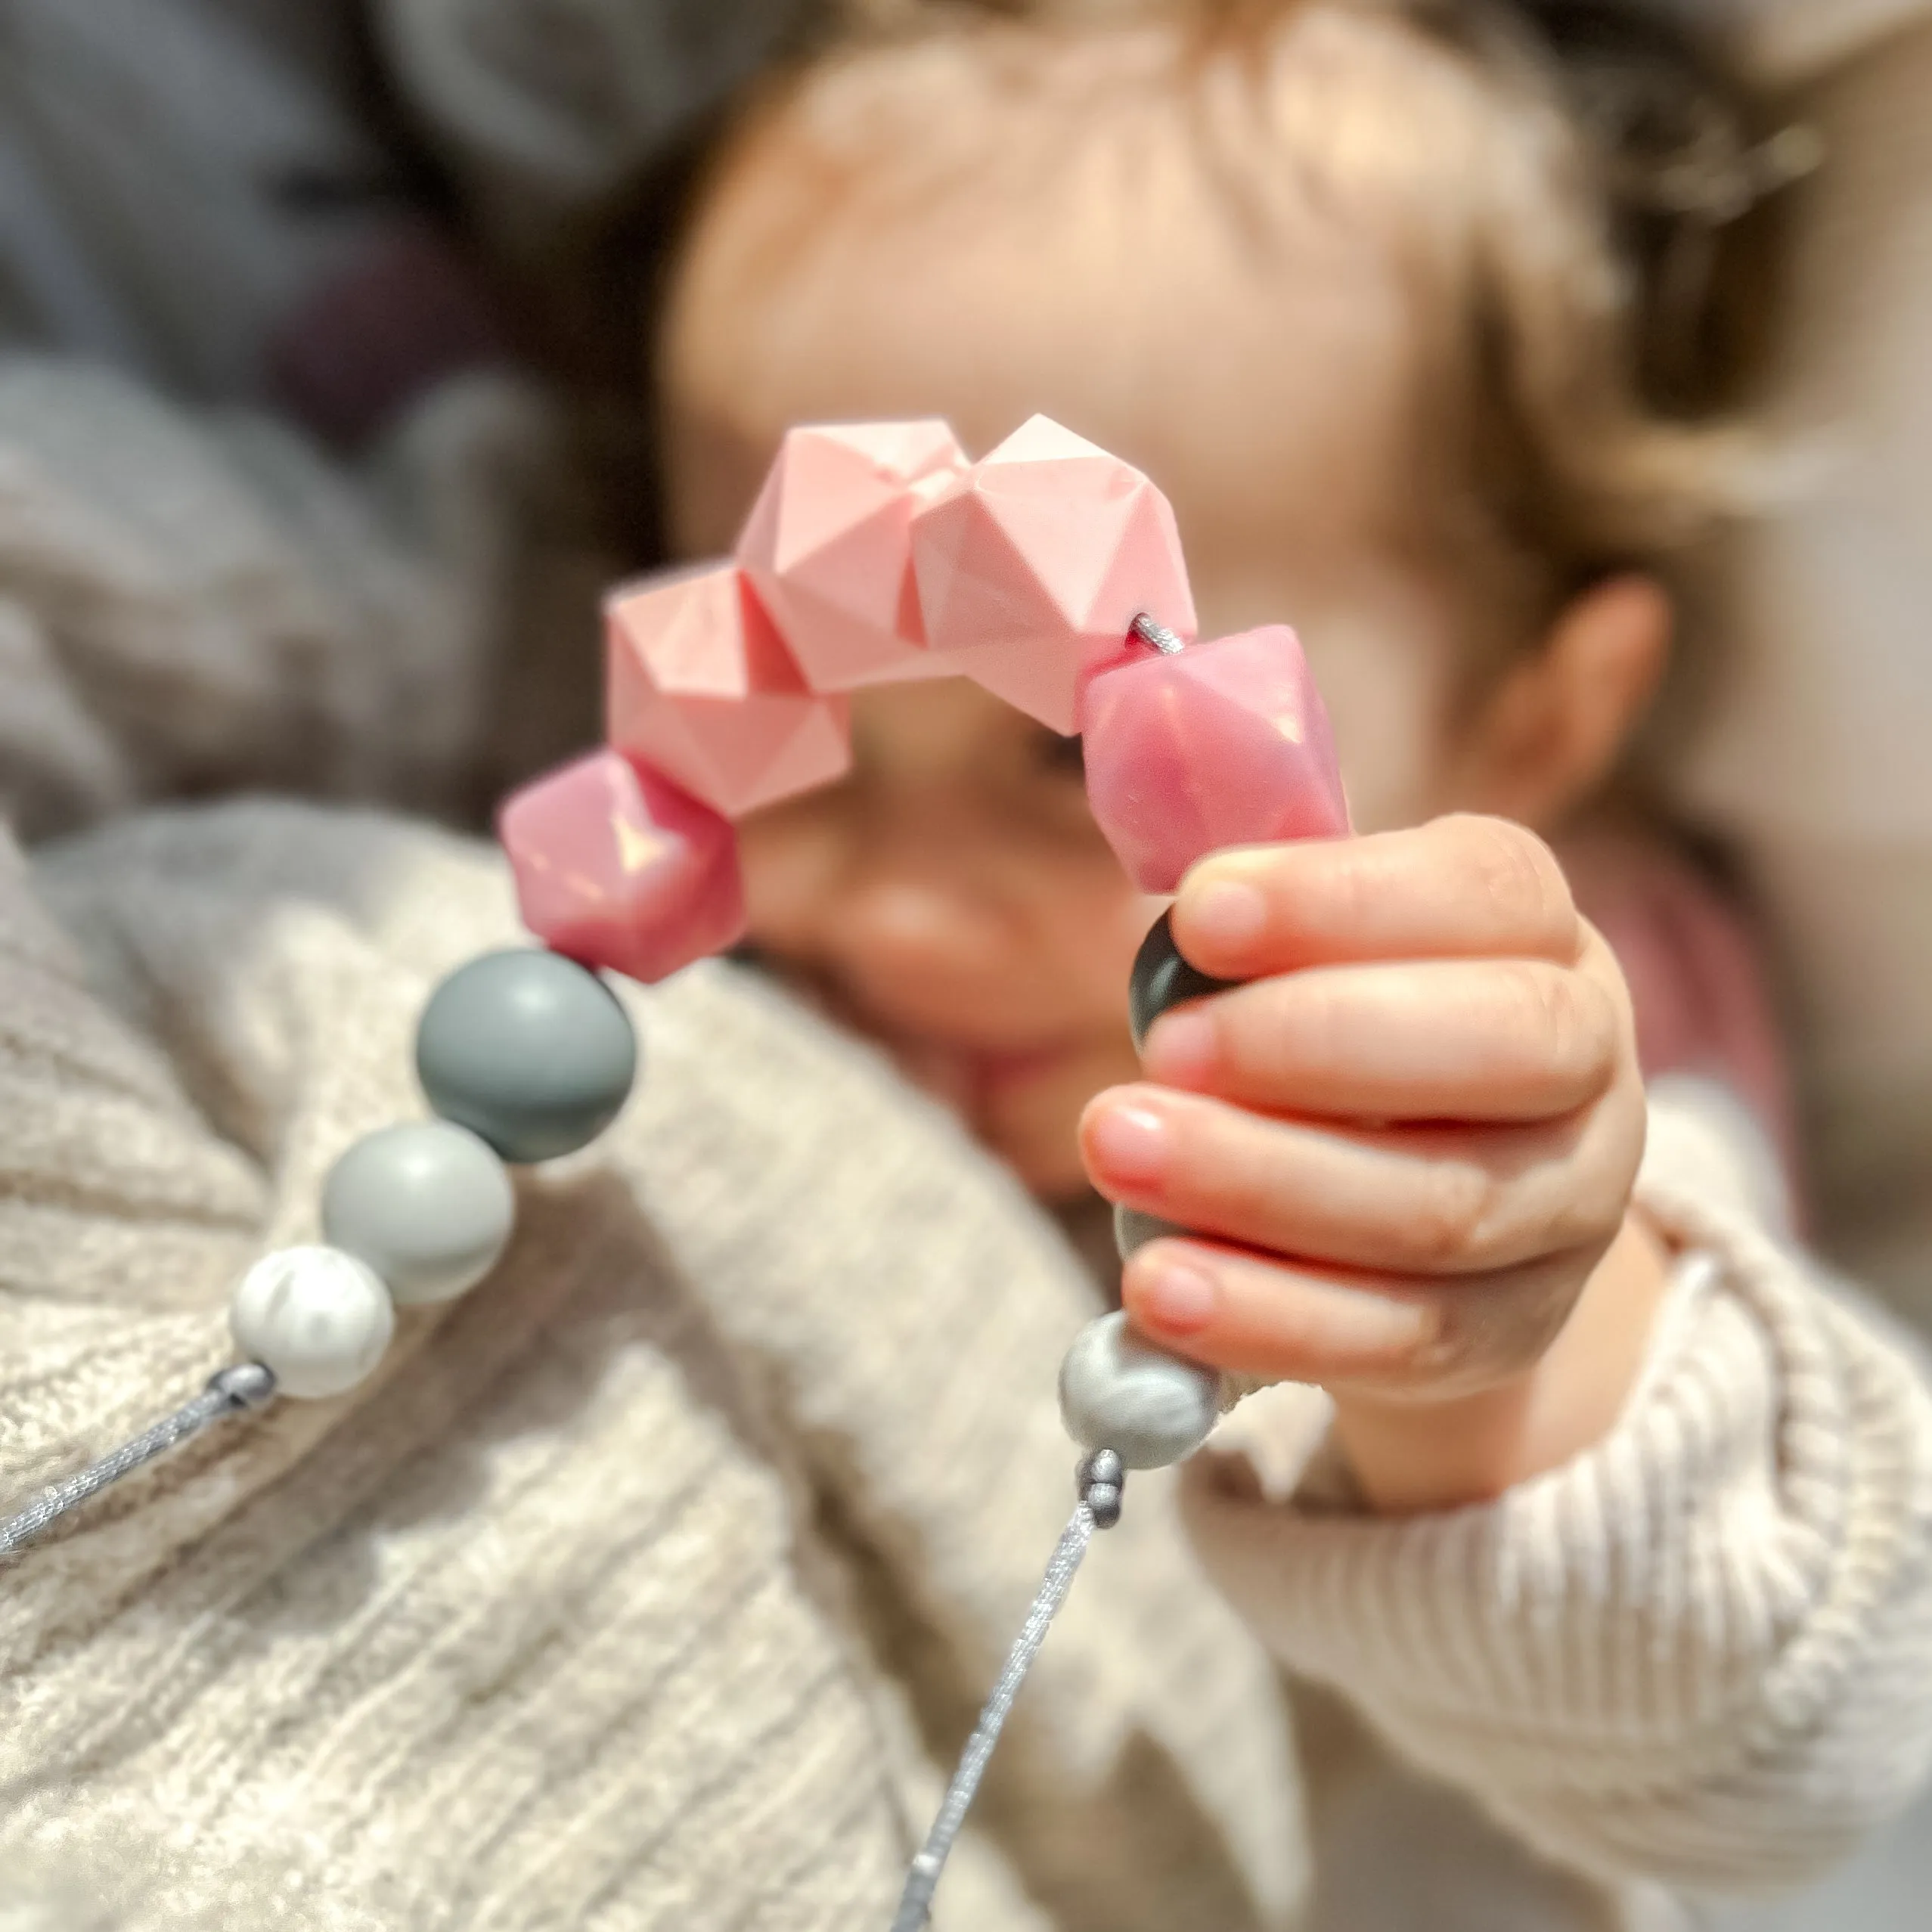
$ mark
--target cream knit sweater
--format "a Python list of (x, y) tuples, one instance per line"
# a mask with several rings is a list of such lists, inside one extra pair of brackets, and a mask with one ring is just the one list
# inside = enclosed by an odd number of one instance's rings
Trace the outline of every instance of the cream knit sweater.
[[(1071, 1506), (1072, 1453), (1054, 1413), (1054, 1367), (1093, 1292), (1052, 1231), (949, 1124), (755, 983), (719, 967), (633, 999), (649, 1061), (638, 1100), (594, 1153), (526, 1180), (516, 1245), (491, 1282), (445, 1313), (409, 1320), (378, 1379), (343, 1401), (286, 1403), (204, 1438), (6, 1570), (0, 1590), (0, 1884), (24, 1868), (91, 1889), (126, 1927), (826, 1927), (883, 1925), (907, 1847)], [(369, 819), (261, 805), (132, 822), (0, 883), (0, 1495), (18, 1496), (191, 1391), (225, 1356), (225, 1290), (262, 1246), (312, 1238), (323, 1168), (356, 1133), (418, 1110), (408, 1050), (413, 1016), (439, 973), (515, 932), (501, 868), (485, 851)], [(1301, 1878), (1294, 1775), (1267, 1661), (1185, 1557), (1168, 1480), (1152, 1477), (1096, 1555), (1003, 1752), (938, 1923), (947, 1927), (1243, 1928), (1280, 1923)]]
[[(0, 1874), (81, 1886), (121, 1928), (882, 1926), (903, 1854), (1009, 1635), (1068, 1500), (1070, 1453), (1053, 1411), (1053, 1366), (1092, 1294), (1055, 1233), (946, 1121), (757, 982), (717, 967), (630, 997), (649, 1045), (640, 1096), (596, 1149), (524, 1183), (519, 1240), (493, 1280), (447, 1312), (411, 1316), (379, 1378), (353, 1397), (231, 1425), (125, 1487), (8, 1570), (0, 1592)], [(1704, 1258), (1683, 1270), (1642, 1390), (1597, 1451), (1491, 1507), (1403, 1524), (1363, 1518), (1320, 1462), (1293, 1498), (1203, 1462), (1182, 1487), (1208, 1570), (1277, 1658), (1341, 1687), (1399, 1747), (1598, 1886), (1561, 1878), (1388, 1769), (1331, 1710), (1302, 1737), (1327, 1897), (1310, 1899), (1297, 1781), (1267, 1659), (1186, 1557), (1167, 1478), (1135, 1478), (1125, 1525), (1099, 1545), (1031, 1687), (941, 1909), (941, 1928), (1239, 1932), (1270, 1926), (1673, 1924), (1664, 1894), (1776, 1885), (1819, 1870), (1910, 1796), (1932, 1741), (1932, 1412), (1907, 1358), (1751, 1224), (1723, 1143), (1688, 1110), (1658, 1111), (1645, 1199)], [(138, 818), (0, 873), (0, 1495), (20, 1496), (185, 1396), (223, 1358), (225, 1289), (264, 1246), (312, 1237), (321, 1174), (355, 1133), (417, 1109), (407, 1051), (412, 1016), (439, 972), (514, 931), (501, 869), (486, 851), (369, 817), (260, 804)], [(1320, 1422), (1310, 1397), (1283, 1390), (1241, 1412), (1261, 1472), (1293, 1488)], [(1435, 1917), (1388, 1904), (1385, 1881), (1403, 1871), (1448, 1887)]]

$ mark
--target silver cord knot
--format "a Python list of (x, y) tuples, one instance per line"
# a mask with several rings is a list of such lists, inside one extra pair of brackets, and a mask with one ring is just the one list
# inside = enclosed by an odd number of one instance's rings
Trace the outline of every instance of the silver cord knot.
[(1091, 1514), (1096, 1529), (1109, 1529), (1119, 1521), (1127, 1472), (1121, 1458), (1114, 1450), (1103, 1448), (1094, 1452), (1079, 1464), (1075, 1480), (1081, 1501)]
[(262, 1406), (274, 1397), (277, 1387), (276, 1376), (265, 1365), (256, 1361), (231, 1366), (217, 1372), (206, 1384), (207, 1393), (222, 1397), (231, 1409), (238, 1411)]

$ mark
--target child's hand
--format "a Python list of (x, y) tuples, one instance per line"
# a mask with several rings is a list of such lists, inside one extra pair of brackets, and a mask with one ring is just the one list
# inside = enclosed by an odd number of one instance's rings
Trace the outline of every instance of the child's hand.
[(1460, 817), (1388, 835), (1230, 851), (1202, 861), (1184, 880), (1172, 916), (1180, 947), (1205, 972), (1254, 982), (1163, 1016), (1149, 1034), (1143, 1060), (1152, 1081), (1096, 1097), (1082, 1123), (1088, 1170), (1105, 1195), (1209, 1236), (1151, 1243), (1125, 1269), (1125, 1305), (1146, 1334), (1214, 1366), (1326, 1385), (1337, 1397), (1341, 1436), (1372, 1499), (1387, 1509), (1440, 1506), (1493, 1493), (1586, 1447), (1610, 1425), (1635, 1376), (1664, 1274), (1661, 1257), (1630, 1210), (1645, 1118), (1628, 1001), (1617, 967), (1599, 936), (1577, 916), (1557, 862), (1536, 836), (1506, 821)]

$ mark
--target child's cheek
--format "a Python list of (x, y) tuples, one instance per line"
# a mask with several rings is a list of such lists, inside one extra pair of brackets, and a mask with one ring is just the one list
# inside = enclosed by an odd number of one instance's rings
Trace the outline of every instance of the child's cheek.
[(1393, 830), (1421, 823), (1454, 805), (1449, 781), (1456, 749), (1454, 671), (1457, 657), (1447, 631), (1447, 612), (1419, 591), (1401, 592), (1391, 587), (1382, 598), (1360, 609), (1324, 610), (1299, 629), (1332, 724), (1354, 829), (1358, 833)]
[(754, 943), (787, 950), (809, 949), (815, 929), (832, 910), (842, 861), (842, 845), (835, 818), (821, 799), (809, 798), (752, 815), (740, 823), (739, 834), (749, 935)]
[(1078, 1003), (1096, 1031), (1127, 1028), (1126, 988), (1132, 964), (1149, 927), (1158, 919), (1168, 901), (1136, 891), (1109, 852), (1106, 854), (1086, 892), (1062, 896), (1057, 906), (1053, 946), (1059, 975), (1075, 993)]

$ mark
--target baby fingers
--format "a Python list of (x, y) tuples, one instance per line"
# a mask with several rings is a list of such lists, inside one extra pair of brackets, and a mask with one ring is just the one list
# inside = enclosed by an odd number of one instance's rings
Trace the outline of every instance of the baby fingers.
[(1546, 1254), (1602, 1246), (1620, 1223), (1642, 1141), (1642, 1102), (1631, 1082), (1596, 1105), (1548, 1121), (1478, 1127), (1428, 1125), (1348, 1127), (1263, 1117), (1217, 1099), (1146, 1084), (1110, 1090), (1092, 1102), (1082, 1123), (1083, 1147), (1090, 1176), (1107, 1197), (1211, 1236), (1320, 1263), (1403, 1274), (1471, 1275), (1515, 1266)]
[(1152, 1078), (1275, 1112), (1385, 1121), (1530, 1121), (1568, 1114), (1602, 1096), (1617, 1076), (1623, 1050), (1623, 1011), (1610, 985), (1588, 971), (1530, 958), (1370, 964), (1316, 968), (1261, 980), (1166, 1014), (1149, 1033), (1144, 1059)]
[(1164, 1239), (1137, 1252), (1123, 1281), (1124, 1301), (1134, 1325), (1150, 1338), (1203, 1363), (1242, 1375), (1439, 1398), (1471, 1391), (1511, 1376), (1538, 1360), (1568, 1318), (1588, 1268), (1561, 1255), (1450, 1282), (1422, 1277), (1347, 1274), (1193, 1242)]
[(1199, 969), (1215, 977), (1242, 979), (1316, 964), (1406, 959), (1519, 957), (1571, 963), (1581, 947), (1580, 924), (1561, 870), (1546, 844), (1523, 827), (1499, 819), (1457, 814), (1413, 828), (1343, 840), (1311, 841), (1227, 851), (1205, 857), (1183, 880), (1173, 910), (1174, 931), (1182, 953)]

